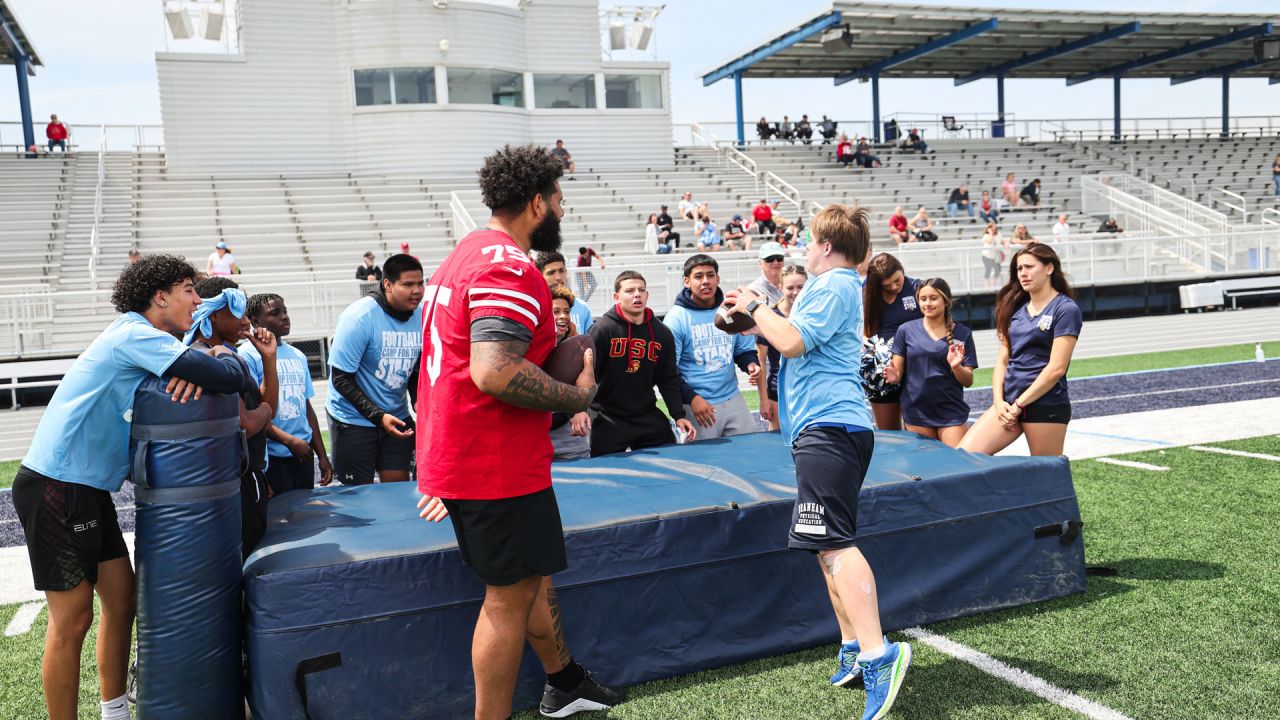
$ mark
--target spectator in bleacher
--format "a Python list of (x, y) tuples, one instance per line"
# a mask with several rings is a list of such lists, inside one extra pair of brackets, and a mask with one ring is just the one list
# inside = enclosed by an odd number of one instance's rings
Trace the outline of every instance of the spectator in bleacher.
[(920, 206), (912, 219), (909, 228), (910, 233), (916, 241), (925, 242), (933, 242), (939, 238), (934, 231), (934, 224), (932, 220), (924, 206)]
[(366, 251), (363, 256), (361, 265), (358, 266), (355, 272), (355, 278), (360, 281), (367, 282), (380, 282), (382, 278), (382, 270), (375, 262), (375, 254), (371, 251)]
[(871, 147), (866, 137), (860, 137), (855, 150), (855, 159), (858, 165), (865, 169), (869, 169), (881, 167), (881, 161), (879, 157), (871, 152)]
[(46, 128), (46, 134), (48, 142), (48, 151), (52, 152), (55, 147), (59, 147), (65, 154), (68, 149), (67, 141), (69, 136), (68, 128), (59, 120), (57, 114), (51, 115), (50, 121)]
[(752, 213), (753, 219), (756, 225), (757, 234), (771, 236), (777, 233), (777, 225), (774, 219), (774, 212), (776, 208), (776, 204), (771, 206), (766, 199), (761, 199), (759, 203), (753, 208)]
[(722, 237), (726, 250), (751, 250), (752, 241), (746, 230), (744, 218), (741, 214), (735, 214), (726, 225)]
[(686, 261), (683, 268), (685, 287), (664, 319), (674, 337), (686, 417), (692, 414), (699, 428), (699, 438), (711, 439), (756, 432), (758, 427), (739, 390), (735, 364), (747, 373), (752, 384), (757, 383), (760, 370), (757, 362), (754, 338), (744, 335), (731, 335), (715, 328), (714, 319), (725, 298), (719, 286), (718, 263), (707, 254), (695, 254)]
[[(778, 413), (778, 378), (781, 361), (781, 353), (760, 335), (756, 337), (758, 362), (762, 370), (757, 381), (760, 417), (769, 423), (771, 432), (780, 428), (780, 419)], [(782, 286), (780, 300), (768, 303), (777, 315), (788, 317), (796, 299), (807, 281), (807, 273), (803, 266), (788, 265), (780, 269), (779, 275)], [(761, 294), (757, 289), (756, 283), (752, 283), (748, 288)]]
[(947, 203), (949, 217), (955, 218), (961, 213), (967, 213), (972, 220), (975, 214), (975, 208), (970, 201), (970, 197), (966, 185), (962, 184), (955, 188), (951, 192)]
[[(554, 450), (553, 461), (559, 461), (579, 459), (590, 457), (590, 439), (592, 424), (588, 414), (584, 411), (573, 414), (567, 413), (552, 413), (550, 435)], [(552, 315), (555, 326), (557, 344), (579, 333), (573, 322), (571, 314), (575, 301), (573, 293), (563, 285), (555, 285), (551, 287), (552, 305)]]
[(674, 248), (679, 248), (681, 235), (674, 230), (674, 225), (672, 217), (668, 214), (668, 205), (661, 205), (660, 212), (657, 217), (657, 222), (660, 233), (666, 233), (666, 241)]
[(696, 221), (699, 207), (692, 199), (692, 192), (685, 192), (681, 200), (678, 204), (678, 211), (684, 218), (692, 221)]
[(819, 126), (823, 139), (822, 144), (828, 144), (835, 138), (836, 134), (837, 123), (833, 121), (824, 114), (821, 122)]
[(647, 306), (648, 294), (646, 281), (639, 272), (627, 270), (615, 278), (614, 307), (607, 311), (590, 333), (595, 347), (598, 390), (592, 403), (591, 456), (628, 450), (632, 451), (675, 443), (675, 437), (667, 418), (657, 407), (654, 389), (656, 385), (676, 426), (684, 433), (686, 443), (697, 438), (697, 431), (686, 415), (677, 363), (676, 341), (671, 330), (654, 316)]
[(1023, 203), (1034, 207), (1038, 207), (1040, 203), (1041, 180), (1037, 178), (1028, 183), (1019, 193), (1019, 197)]
[(1006, 179), (1001, 183), (1000, 188), (1003, 200), (1012, 208), (1017, 206), (1019, 202), (1018, 191), (1015, 178), (1015, 174), (1011, 172), (1007, 174)]
[(901, 206), (896, 206), (889, 220), (889, 229), (890, 237), (896, 244), (900, 244), (913, 241), (914, 239), (908, 231), (908, 220), (905, 215)]
[(1011, 238), (1011, 243), (1023, 246), (1036, 242), (1034, 237), (1029, 230), (1025, 223), (1019, 223), (1015, 228)]
[(697, 236), (697, 245), (698, 249), (705, 252), (710, 251), (717, 251), (720, 249), (722, 240), (714, 221), (707, 217), (701, 219), (696, 227), (695, 232)]
[(903, 146), (905, 150), (913, 151), (917, 151), (925, 155), (928, 151), (928, 145), (923, 139), (920, 131), (916, 128), (912, 128), (909, 132), (906, 140)]
[(131, 248), (128, 252), (127, 257), (128, 264), (132, 265), (137, 263), (141, 259), (141, 255), (140, 251), (136, 248)]
[(992, 220), (987, 223), (982, 238), (982, 248), (981, 255), (984, 268), (984, 288), (992, 289), (998, 286), (1005, 253), (1008, 243), (1001, 235), (996, 222)]
[(807, 114), (804, 114), (796, 127), (796, 134), (805, 144), (809, 144), (811, 140), (813, 132)]
[(1122, 227), (1118, 226), (1117, 221), (1113, 218), (1108, 218), (1100, 225), (1097, 231), (1099, 233), (1121, 233), (1124, 231)]
[(1069, 216), (1065, 213), (1059, 215), (1057, 221), (1052, 227), (1051, 231), (1055, 241), (1065, 241), (1069, 240), (1070, 231)]
[(413, 257), (399, 253), (388, 258), (379, 288), (352, 303), (338, 316), (329, 357), (330, 390), (326, 407), (329, 420), (331, 460), (336, 477), (345, 485), (372, 484), (376, 470), (381, 482), (403, 482), (412, 479), (415, 453), (414, 423), (409, 401), (416, 400), (422, 343), (422, 310), (420, 304), (425, 292), (422, 265)]
[(794, 139), (795, 135), (795, 131), (794, 124), (790, 121), (788, 116), (784, 115), (779, 127), (778, 139), (790, 141)]
[(1280, 154), (1278, 154), (1273, 161), (1272, 167), (1275, 196), (1276, 198), (1280, 198)]
[(978, 207), (978, 213), (983, 222), (999, 222), (999, 210), (996, 203), (993, 202), (989, 191), (983, 190), (981, 198)]
[(770, 140), (773, 136), (775, 132), (773, 126), (768, 122), (766, 118), (762, 116), (756, 125), (757, 135), (762, 142)]
[[(553, 291), (557, 287), (563, 287), (568, 288), (568, 272), (564, 255), (557, 251), (538, 252), (535, 265), (543, 276), (548, 285)], [(585, 302), (578, 301), (575, 295), (575, 302), (570, 304), (571, 316), (577, 333), (585, 333), (590, 327), (593, 321), (591, 313)]]
[(837, 162), (844, 165), (847, 170), (857, 159), (852, 143), (845, 134), (841, 134), (837, 143), (836, 150), (836, 158)]
[(749, 289), (767, 300), (769, 304), (776, 304), (782, 299), (781, 272), (786, 259), (786, 252), (783, 246), (776, 242), (770, 241), (763, 244), (758, 253), (758, 259), (761, 270), (761, 275), (747, 285)]
[(552, 152), (560, 161), (568, 175), (568, 180), (575, 180), (574, 174), (576, 169), (576, 165), (572, 158), (571, 154), (565, 149), (563, 140), (558, 139)]
[(215, 250), (208, 257), (206, 261), (205, 274), (211, 276), (229, 276), (240, 272), (233, 255), (225, 242), (220, 242), (215, 245)]
[(413, 255), (410, 251), (410, 246), (408, 242), (401, 242), (399, 246), (400, 254), (406, 255), (415, 259), (416, 260), (418, 259), (416, 255)]
[(605, 269), (605, 262), (602, 256), (589, 246), (581, 246), (578, 250), (577, 265), (578, 269), (577, 276), (579, 291), (578, 295), (582, 300), (584, 305), (589, 302), (598, 285), (595, 275), (592, 269), (595, 261), (599, 261), (601, 271)]
[(645, 229), (645, 235), (644, 252), (647, 254), (669, 254), (672, 249), (667, 237), (668, 234), (659, 227), (657, 214), (650, 214)]

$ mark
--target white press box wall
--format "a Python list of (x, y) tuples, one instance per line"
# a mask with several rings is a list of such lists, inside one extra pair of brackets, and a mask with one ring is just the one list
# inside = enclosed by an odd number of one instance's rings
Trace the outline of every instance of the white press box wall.
[[(673, 161), (668, 64), (655, 62), (608, 62), (601, 57), (597, 0), (536, 0), (522, 9), (487, 3), (450, 0), (443, 9), (426, 0), (239, 0), (242, 26), (239, 54), (226, 56), (172, 52), (156, 54), (169, 173), (180, 175), (354, 172), (371, 174), (456, 175), (474, 172), (483, 157), (503, 144), (566, 142), (580, 168), (616, 169), (670, 166)], [(519, 73), (596, 74), (596, 109), (533, 109), (531, 74), (526, 77), (525, 107), (455, 104), (356, 106), (353, 74), (356, 70), (412, 67), (491, 68)], [(662, 109), (604, 109), (603, 73), (660, 74)], [(437, 100), (443, 93), (443, 71), (437, 71)]]

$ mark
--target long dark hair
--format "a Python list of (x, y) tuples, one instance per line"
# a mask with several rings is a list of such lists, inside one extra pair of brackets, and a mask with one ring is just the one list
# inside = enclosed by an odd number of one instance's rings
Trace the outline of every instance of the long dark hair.
[(883, 252), (876, 255), (871, 259), (868, 270), (868, 274), (864, 286), (864, 334), (870, 338), (879, 331), (884, 303), (882, 299), (883, 290), (882, 285), (885, 280), (891, 277), (896, 273), (904, 270), (902, 263), (893, 255)]
[(953, 295), (948, 283), (940, 277), (934, 277), (922, 281), (916, 292), (917, 303), (921, 291), (926, 288), (932, 288), (940, 294), (944, 301), (944, 323), (947, 331), (946, 340), (949, 347), (954, 338), (954, 331), (955, 323), (952, 315)]
[(1023, 289), (1018, 279), (1017, 267), (1020, 256), (1024, 254), (1032, 254), (1042, 265), (1053, 265), (1053, 271), (1049, 277), (1051, 285), (1058, 293), (1074, 299), (1075, 293), (1067, 279), (1058, 255), (1049, 245), (1033, 242), (1014, 254), (1010, 262), (1009, 279), (1007, 283), (998, 293), (996, 304), (996, 329), (998, 338), (1008, 349), (1009, 345), (1008, 337), (1011, 318), (1018, 308), (1027, 303), (1030, 297), (1029, 293)]

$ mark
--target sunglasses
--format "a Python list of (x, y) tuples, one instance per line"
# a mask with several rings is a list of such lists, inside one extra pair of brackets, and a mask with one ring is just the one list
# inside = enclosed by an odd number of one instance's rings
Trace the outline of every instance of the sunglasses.
[(785, 258), (782, 256), (770, 256), (766, 258), (765, 257), (764, 262), (771, 263), (778, 263), (783, 262)]

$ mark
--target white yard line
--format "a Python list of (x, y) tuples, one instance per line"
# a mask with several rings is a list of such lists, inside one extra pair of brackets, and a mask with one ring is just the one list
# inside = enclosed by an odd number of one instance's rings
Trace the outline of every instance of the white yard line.
[(22, 605), (8, 624), (4, 632), (4, 636), (11, 637), (26, 634), (37, 617), (45, 606), (45, 601), (41, 600)]
[(1236, 450), (1225, 448), (1195, 445), (1189, 448), (1198, 451), (1234, 456), (1271, 461), (1276, 462), (1280, 462), (1280, 456)]
[(1146, 390), (1142, 392), (1114, 395), (1076, 400), (1072, 401), (1073, 405), (1095, 402), (1100, 402), (1141, 397), (1202, 391), (1272, 383), (1280, 383), (1280, 379), (1268, 379), (1189, 387), (1183, 387), (1158, 390)]
[(1031, 693), (1061, 707), (1079, 713), (1095, 720), (1131, 720), (1129, 716), (1056, 686), (1036, 676), (1008, 665), (990, 656), (924, 629), (917, 627), (903, 631), (908, 637), (950, 656), (963, 661), (990, 675)]
[(1171, 469), (1168, 467), (1133, 461), (1123, 460), (1107, 457), (1093, 458), (1097, 462), (1130, 468), (1162, 472)]

